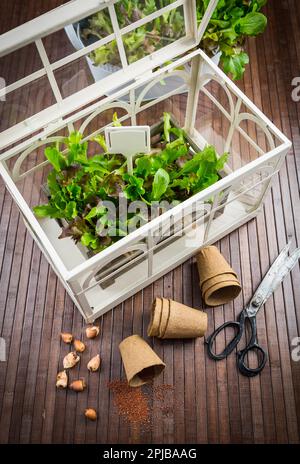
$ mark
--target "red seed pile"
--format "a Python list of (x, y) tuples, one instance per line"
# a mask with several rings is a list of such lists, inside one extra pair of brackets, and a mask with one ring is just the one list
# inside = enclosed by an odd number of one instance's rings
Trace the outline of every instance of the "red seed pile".
[(126, 381), (114, 380), (108, 384), (108, 388), (112, 391), (115, 405), (119, 414), (125, 421), (134, 426), (138, 425), (142, 426), (151, 427), (152, 419), (158, 414), (168, 415), (169, 412), (173, 410), (174, 402), (174, 386), (166, 384), (155, 386), (151, 384), (146, 385), (142, 387), (131, 388)]
[(114, 401), (120, 415), (128, 422), (132, 424), (146, 424), (150, 419), (150, 410), (147, 397), (142, 391), (140, 387), (134, 388), (130, 387), (126, 381), (115, 380), (109, 383), (108, 386), (112, 391), (114, 395)]

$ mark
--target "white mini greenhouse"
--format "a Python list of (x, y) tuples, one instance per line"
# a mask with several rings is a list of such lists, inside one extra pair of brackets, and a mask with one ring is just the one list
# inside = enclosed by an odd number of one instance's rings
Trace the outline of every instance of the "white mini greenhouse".
[[(196, 4), (194, 0), (161, 1), (161, 8), (121, 28), (116, 13), (117, 0), (74, 0), (1, 36), (0, 37), (0, 73), (7, 83), (0, 91), (1, 132), (0, 137), (0, 172), (8, 189), (19, 208), (28, 230), (43, 252), (86, 321), (92, 321), (128, 297), (152, 282), (194, 254), (202, 247), (214, 242), (258, 214), (273, 177), (278, 172), (291, 143), (273, 124), (231, 81), (198, 46), (218, 0), (211, 0), (201, 23), (197, 25)], [(84, 134), (84, 140), (91, 140), (110, 126), (115, 111), (124, 126), (149, 125), (152, 131), (158, 126), (164, 112), (170, 112), (174, 123), (184, 128), (195, 153), (209, 144), (215, 145), (218, 154), (229, 152), (228, 162), (218, 182), (167, 211), (92, 257), (70, 238), (59, 239), (61, 227), (55, 219), (38, 219), (31, 209), (45, 198), (45, 181), (51, 167), (43, 154), (45, 147), (57, 142), (63, 143), (67, 134), (77, 129)], [(151, 49), (141, 57), (129, 58), (125, 38), (131, 33), (172, 11), (178, 11), (182, 20), (182, 31), (171, 41), (158, 40), (156, 49)], [(89, 44), (82, 44), (76, 48), (70, 38), (70, 29), (73, 35), (81, 21), (104, 9), (111, 21), (111, 33)], [(118, 64), (101, 64), (105, 72), (95, 72), (91, 58), (94, 51), (112, 42), (118, 54)], [(13, 62), (16, 73), (10, 71)]]

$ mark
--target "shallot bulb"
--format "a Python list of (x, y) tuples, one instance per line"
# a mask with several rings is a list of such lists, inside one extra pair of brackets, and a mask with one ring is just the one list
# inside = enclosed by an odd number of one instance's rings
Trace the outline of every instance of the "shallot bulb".
[(68, 382), (68, 378), (65, 370), (63, 371), (62, 371), (57, 374), (56, 385), (57, 388), (61, 388), (65, 389), (67, 386)]
[(71, 344), (73, 339), (73, 335), (69, 333), (61, 333), (61, 338), (63, 342), (67, 344)]
[(101, 361), (99, 354), (98, 354), (92, 358), (88, 363), (87, 366), (88, 370), (92, 372), (96, 372), (99, 369)]
[(69, 369), (74, 367), (80, 360), (80, 358), (75, 351), (67, 354), (63, 360), (63, 365), (64, 369)]
[(97, 326), (90, 326), (86, 328), (86, 335), (88, 339), (92, 339), (98, 336), (100, 331), (100, 328)]
[(74, 342), (74, 347), (76, 351), (82, 353), (86, 348), (85, 344), (81, 341), (76, 339)]
[(87, 386), (85, 380), (83, 379), (79, 379), (77, 380), (72, 382), (69, 386), (70, 389), (76, 392), (82, 392), (86, 387)]
[(92, 421), (96, 421), (97, 419), (97, 413), (94, 409), (90, 408), (89, 408), (85, 410), (85, 417)]

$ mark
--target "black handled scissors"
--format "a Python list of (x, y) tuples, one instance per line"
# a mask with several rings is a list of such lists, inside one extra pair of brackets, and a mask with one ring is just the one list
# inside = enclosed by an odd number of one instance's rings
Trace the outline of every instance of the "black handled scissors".
[[(251, 329), (251, 337), (245, 348), (237, 352), (237, 365), (240, 372), (245, 376), (252, 377), (260, 373), (266, 364), (268, 357), (266, 351), (258, 344), (257, 335), (256, 316), (258, 311), (265, 303), (285, 277), (292, 269), (298, 261), (300, 257), (300, 248), (296, 249), (289, 257), (288, 254), (290, 246), (290, 241), (284, 248), (271, 267), (248, 304), (239, 315), (238, 321), (232, 321), (226, 322), (218, 328), (210, 335), (206, 341), (209, 356), (215, 360), (221, 360), (227, 357), (236, 347), (240, 341), (245, 330), (246, 321), (248, 321)], [(236, 335), (229, 343), (221, 353), (217, 354), (213, 351), (214, 342), (221, 331), (230, 326), (235, 329)], [(252, 351), (256, 353), (258, 361), (258, 366), (254, 368), (248, 366), (246, 360), (247, 354)]]

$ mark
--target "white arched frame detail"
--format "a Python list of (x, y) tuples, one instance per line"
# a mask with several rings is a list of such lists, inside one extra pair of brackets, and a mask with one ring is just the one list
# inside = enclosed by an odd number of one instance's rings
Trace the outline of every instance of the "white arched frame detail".
[[(90, 283), (97, 273), (101, 271), (101, 269), (111, 262), (114, 258), (113, 255), (102, 262), (100, 267), (98, 266), (88, 275), (84, 281), (83, 280), (82, 287), (83, 291), (88, 290), (86, 289), (90, 288)], [(145, 254), (148, 250), (148, 248), (146, 244), (142, 243), (135, 243), (137, 244), (127, 246), (127, 247), (123, 249), (121, 253), (119, 251), (118, 256), (121, 256), (127, 253), (135, 251), (141, 251)], [(109, 277), (113, 277), (115, 273), (119, 272), (119, 268), (117, 270), (110, 274)], [(95, 281), (95, 285), (99, 284)]]
[[(205, 73), (205, 74), (201, 76), (199, 83), (199, 90), (203, 92), (228, 119), (233, 123), (234, 117), (234, 111), (235, 105), (233, 100), (232, 95), (224, 80), (214, 74), (209, 73)], [(228, 99), (230, 111), (229, 113), (213, 95), (209, 91), (205, 86), (212, 80), (217, 82), (222, 88), (225, 92)]]
[(83, 134), (86, 128), (93, 119), (103, 112), (109, 109), (122, 108), (125, 110), (129, 117), (131, 114), (131, 105), (125, 102), (115, 102), (115, 101), (103, 106), (99, 108), (88, 116), (80, 127), (79, 131)]
[[(180, 70), (174, 70), (174, 71), (166, 73), (162, 75), (157, 77), (146, 85), (145, 87), (138, 97), (136, 102), (135, 109), (135, 113), (138, 113), (143, 107), (148, 104), (142, 105), (142, 103), (144, 98), (151, 89), (153, 87), (163, 80), (167, 80), (170, 76), (171, 77), (177, 76), (182, 78), (184, 82), (183, 86), (189, 84), (190, 79), (190, 75), (186, 71)], [(159, 97), (151, 102), (151, 106), (163, 100), (178, 92), (179, 88), (176, 88), (175, 91), (173, 90)]]
[(238, 117), (237, 118), (237, 125), (240, 132), (244, 137), (260, 154), (264, 154), (265, 152), (259, 147), (257, 143), (252, 140), (248, 135), (240, 126), (241, 122), (245, 120), (249, 120), (253, 122), (259, 126), (261, 128), (265, 135), (268, 141), (269, 145), (269, 149), (271, 150), (275, 148), (275, 144), (274, 139), (266, 124), (260, 119), (256, 116), (252, 114), (248, 113), (240, 113)]
[(50, 137), (46, 139), (37, 141), (23, 152), (20, 155), (14, 165), (12, 172), (12, 177), (15, 182), (25, 177), (35, 171), (40, 169), (50, 162), (46, 160), (39, 164), (22, 174), (20, 174), (20, 170), (22, 165), (24, 161), (31, 153), (39, 148), (44, 145), (47, 145), (53, 143), (59, 142), (63, 143), (66, 137), (60, 136)]

